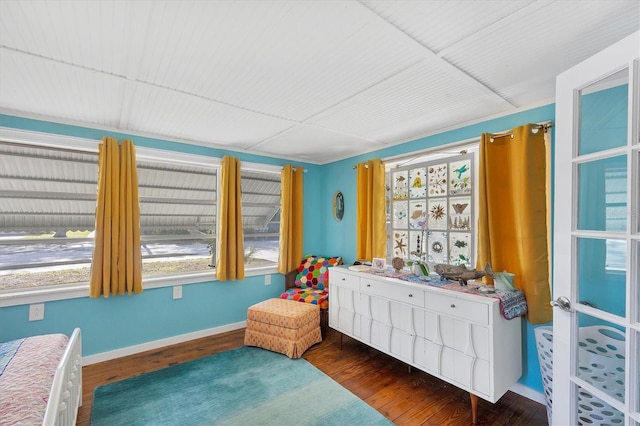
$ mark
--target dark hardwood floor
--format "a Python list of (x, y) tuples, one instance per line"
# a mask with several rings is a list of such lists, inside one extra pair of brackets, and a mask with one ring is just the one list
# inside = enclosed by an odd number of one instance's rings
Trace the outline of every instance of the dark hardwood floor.
[[(345, 336), (340, 349), (340, 334), (329, 328), (325, 340), (309, 349), (304, 356), (309, 362), (376, 409), (397, 425), (471, 425), (470, 399), (468, 393), (425, 373), (415, 369), (410, 370), (406, 364)], [(95, 387), (198, 358), (232, 349), (243, 345), (244, 329), (218, 335), (83, 367), (83, 404), (78, 413), (78, 425), (89, 425), (93, 391)], [(548, 425), (545, 406), (509, 391), (495, 405), (480, 399), (478, 405), (478, 425)]]

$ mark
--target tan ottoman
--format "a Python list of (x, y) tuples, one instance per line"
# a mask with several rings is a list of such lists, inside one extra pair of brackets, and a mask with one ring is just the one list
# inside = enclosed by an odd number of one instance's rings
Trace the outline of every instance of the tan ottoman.
[(299, 358), (311, 346), (322, 341), (320, 325), (320, 314), (319, 307), (315, 305), (277, 298), (273, 298), (256, 304), (248, 308), (247, 315), (247, 324), (244, 343), (248, 346), (255, 346), (284, 354), (291, 358)]

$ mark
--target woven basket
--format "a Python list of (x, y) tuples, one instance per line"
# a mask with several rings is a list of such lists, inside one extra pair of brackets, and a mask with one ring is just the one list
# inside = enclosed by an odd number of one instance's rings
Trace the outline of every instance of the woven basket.
[[(618, 330), (607, 326), (589, 326), (579, 328), (579, 353), (578, 376), (592, 385), (601, 389), (614, 398), (624, 402), (625, 364), (625, 335)], [(598, 425), (624, 425), (624, 415), (584, 389), (580, 389), (578, 397), (578, 414), (579, 424)], [(537, 327), (535, 331), (535, 335), (547, 409), (548, 421), (551, 426), (552, 410), (553, 354), (553, 332), (551, 327)]]

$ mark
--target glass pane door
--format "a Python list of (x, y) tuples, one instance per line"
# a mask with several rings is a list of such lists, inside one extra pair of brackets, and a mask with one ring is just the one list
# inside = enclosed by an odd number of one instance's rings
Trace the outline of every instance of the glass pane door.
[(557, 104), (554, 221), (554, 298), (567, 298), (566, 309), (554, 308), (553, 402), (552, 417), (554, 424), (579, 424), (640, 425), (639, 405), (638, 348), (640, 337), (639, 314), (640, 288), (638, 278), (640, 267), (638, 213), (638, 152), (638, 59), (640, 32), (607, 49), (559, 76), (557, 82)]

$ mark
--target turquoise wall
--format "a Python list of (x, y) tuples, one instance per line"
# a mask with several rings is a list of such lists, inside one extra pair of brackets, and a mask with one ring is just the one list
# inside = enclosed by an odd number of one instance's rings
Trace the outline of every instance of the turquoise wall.
[[(629, 201), (623, 195), (627, 192), (626, 177), (628, 172), (626, 155), (616, 156), (580, 164), (578, 168), (579, 181), (577, 195), (578, 214), (577, 227), (582, 230), (625, 232), (627, 225), (626, 209)], [(626, 145), (628, 134), (628, 85), (625, 84), (586, 95), (581, 97), (581, 115), (586, 118), (580, 121), (578, 150), (581, 156)], [(607, 240), (595, 238), (579, 238), (577, 244), (577, 273), (579, 277), (578, 300), (591, 303), (600, 309), (621, 317), (626, 317), (626, 272), (607, 267)], [(584, 326), (602, 322), (598, 319), (584, 315), (579, 315), (579, 325)], [(607, 174), (621, 175), (611, 187), (607, 188)], [(627, 262), (625, 257), (616, 261)]]
[(625, 146), (627, 142), (628, 98), (628, 83), (585, 95), (580, 97), (580, 105), (581, 115), (587, 119), (581, 120), (579, 130), (580, 137), (579, 154), (584, 155), (599, 151), (606, 147), (607, 149)]
[[(91, 355), (178, 335), (225, 325), (245, 320), (247, 307), (257, 302), (279, 294), (283, 286), (282, 276), (274, 273), (272, 286), (265, 286), (263, 276), (249, 277), (242, 281), (222, 282), (216, 281), (183, 286), (183, 299), (173, 301), (170, 287), (146, 290), (141, 295), (112, 297), (108, 299), (79, 298), (45, 303), (45, 321), (28, 322), (28, 305), (0, 308), (0, 341), (41, 333), (56, 332), (70, 333), (75, 326), (83, 328), (83, 349), (85, 355)], [(355, 163), (374, 158), (385, 158), (478, 137), (482, 132), (497, 132), (527, 123), (554, 120), (555, 105), (549, 105), (445, 132), (363, 155), (320, 166), (309, 164), (302, 164), (307, 170), (304, 176), (304, 253), (343, 255), (347, 264), (355, 259), (356, 220), (355, 215)], [(122, 139), (132, 139), (136, 145), (218, 157), (229, 154), (239, 157), (242, 161), (279, 165), (289, 163), (283, 160), (168, 141), (4, 115), (0, 115), (0, 126), (85, 138), (98, 139), (107, 134)], [(532, 326), (523, 320), (523, 375), (519, 383), (543, 393)], [(332, 212), (333, 194), (340, 189), (345, 197), (345, 212), (342, 222), (335, 221)]]
[(96, 299), (82, 298), (45, 302), (45, 320), (28, 322), (29, 306), (25, 305), (0, 308), (0, 342), (34, 334), (61, 332), (69, 335), (76, 326), (82, 329), (83, 355), (88, 356), (170, 337), (221, 326), (246, 320), (246, 308), (255, 303), (279, 295), (284, 284), (281, 275), (273, 275), (272, 286), (265, 286), (263, 276), (249, 277), (242, 281), (220, 281), (183, 285), (183, 299), (172, 300), (172, 286), (146, 290), (142, 294), (131, 296), (121, 296)]

